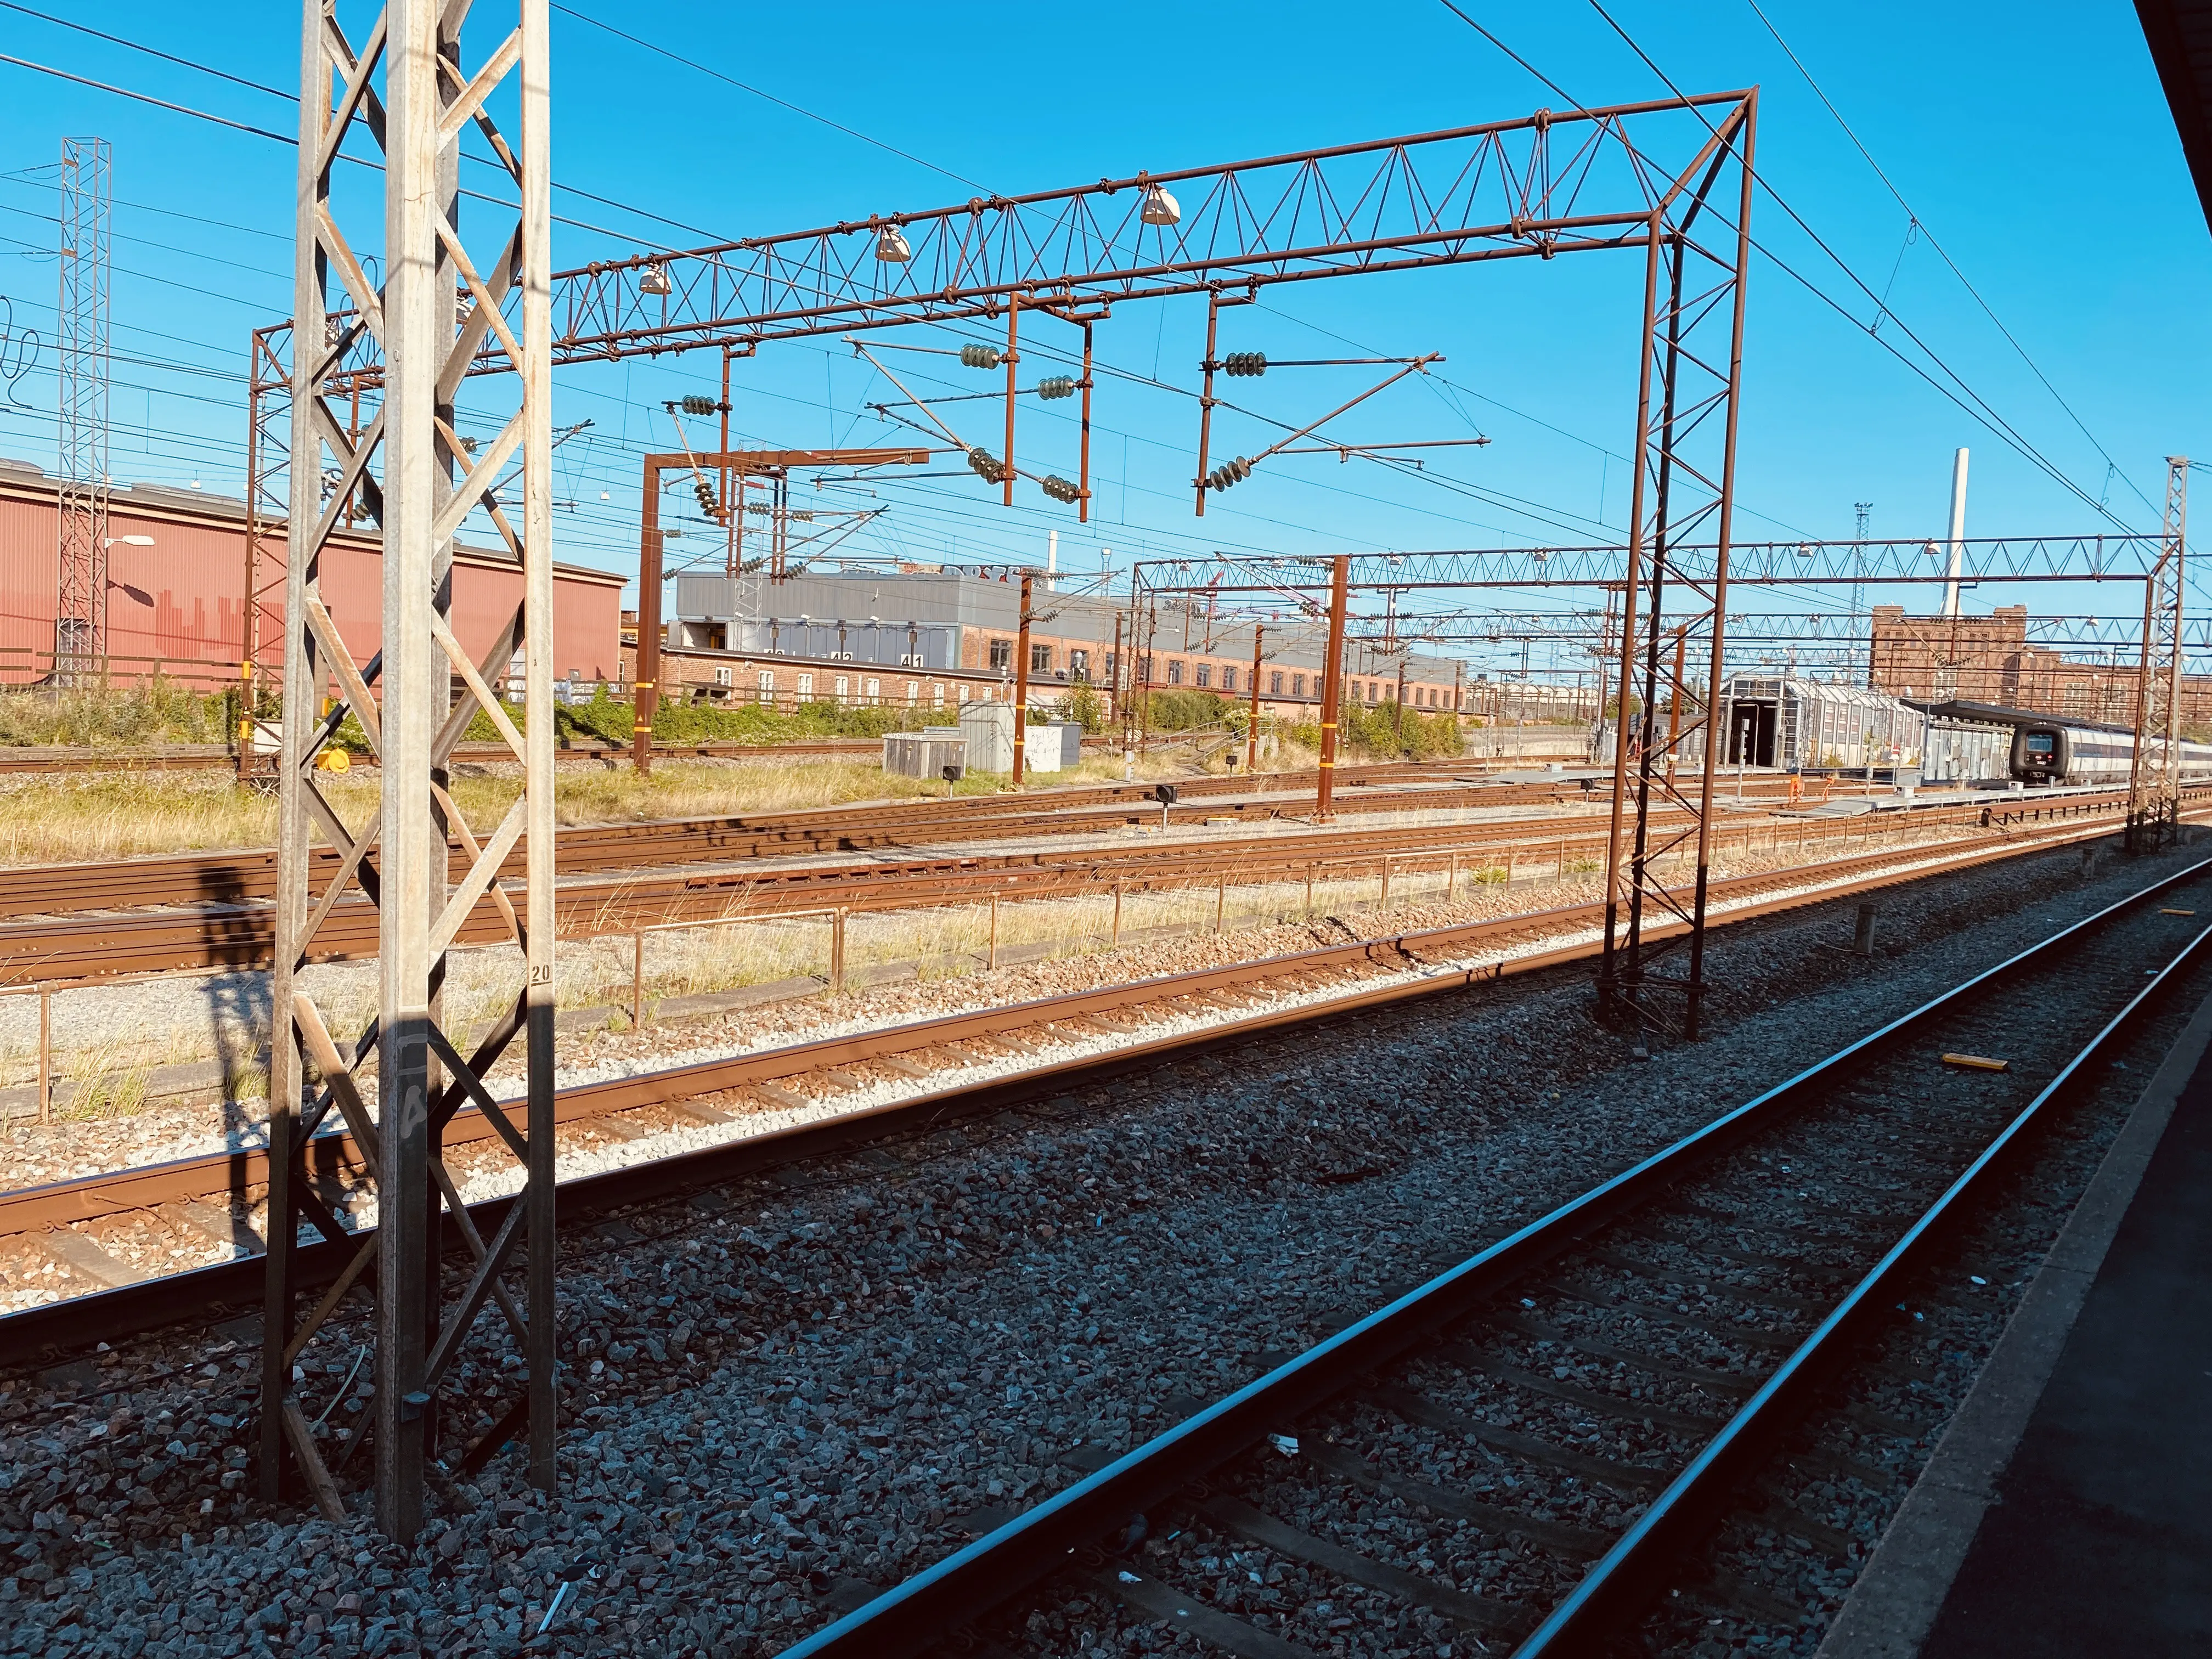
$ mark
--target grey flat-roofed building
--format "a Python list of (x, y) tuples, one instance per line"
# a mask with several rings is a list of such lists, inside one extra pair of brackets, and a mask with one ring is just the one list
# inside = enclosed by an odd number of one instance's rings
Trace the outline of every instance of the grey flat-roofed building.
[[(1013, 678), (1020, 605), (1018, 581), (945, 571), (808, 574), (771, 583), (763, 574), (678, 576), (668, 642), (674, 648), (924, 670), (959, 671)], [(1067, 684), (1148, 681), (1152, 689), (1206, 690), (1243, 698), (1251, 693), (1252, 622), (1211, 622), (1201, 601), (1162, 605), (1153, 614), (1149, 641), (1135, 639), (1127, 601), (1039, 582), (1033, 585), (1030, 673), (1033, 696)], [(1369, 704), (1395, 700), (1402, 661), (1408, 706), (1442, 712), (1454, 708), (1461, 677), (1452, 659), (1416, 653), (1386, 653), (1355, 641), (1346, 649), (1346, 694)], [(1264, 702), (1318, 703), (1326, 630), (1316, 619), (1297, 615), (1266, 621), (1260, 691)]]

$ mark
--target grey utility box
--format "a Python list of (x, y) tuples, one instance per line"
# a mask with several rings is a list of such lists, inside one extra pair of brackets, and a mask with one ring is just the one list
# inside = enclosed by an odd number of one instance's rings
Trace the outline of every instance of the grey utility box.
[(886, 734), (884, 738), (883, 769), (889, 775), (930, 780), (940, 780), (947, 765), (965, 771), (967, 744), (964, 738), (941, 731)]
[(1038, 744), (1038, 733), (1048, 731), (1057, 733), (1060, 739), (1060, 769), (1070, 770), (1079, 768), (1081, 763), (1081, 744), (1084, 732), (1080, 721), (1054, 720), (1045, 727), (1032, 728), (1030, 744), (1033, 748)]
[(972, 770), (997, 774), (1011, 773), (1014, 711), (1011, 703), (969, 702), (960, 710), (959, 729), (967, 746), (968, 763)]
[[(971, 702), (962, 708), (959, 729), (967, 744), (970, 768), (980, 772), (1006, 774), (1012, 773), (1016, 709), (1011, 703)], [(1060, 771), (1067, 744), (1055, 726), (1030, 725), (1024, 734), (1024, 772), (1029, 774)]]

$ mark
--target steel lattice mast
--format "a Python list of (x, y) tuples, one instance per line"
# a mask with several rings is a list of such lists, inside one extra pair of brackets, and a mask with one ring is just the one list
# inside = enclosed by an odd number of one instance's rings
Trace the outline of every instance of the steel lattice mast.
[(2154, 848), (2179, 834), (2180, 771), (2178, 744), (2180, 735), (2184, 647), (2184, 588), (2186, 507), (2190, 463), (2185, 456), (2167, 457), (2168, 479), (2163, 525), (2156, 562), (2146, 583), (2136, 726), (2138, 738), (2131, 767), (2129, 842), (2138, 848)]
[[(1620, 623), (1607, 641), (1613, 704), (1617, 714), (1601, 993), (1604, 1007), (1694, 1038), (1699, 1026), (1711, 811), (1719, 746), (1705, 737), (1723, 679), (1757, 95), (1755, 91), (1722, 100), (1685, 100), (1703, 124), (1703, 140), (1687, 163), (1661, 181), (1628, 228), (1594, 203), (1583, 213), (1613, 228), (1605, 240), (1561, 246), (1641, 250), (1645, 270), (1637, 336), (1640, 366), (1628, 547), (1142, 562), (1133, 571), (1133, 603), (1140, 607), (1164, 594), (1267, 592), (1299, 603), (1328, 577), (1332, 617), (1341, 618), (1346, 592), (1507, 585), (1607, 588), (1621, 595)], [(1667, 809), (1667, 828), (1654, 839), (1655, 799)], [(1334, 691), (1341, 672), (1332, 653), (1323, 684)], [(1680, 924), (1645, 928), (1647, 908)], [(1679, 951), (1685, 971), (1667, 974), (1659, 964)], [(1772, 569), (1772, 556), (1753, 562), (1755, 577)], [(1415, 619), (1401, 612), (1396, 626), (1410, 632)]]
[[(465, 1466), (527, 1423), (532, 1480), (555, 1484), (552, 732), (548, 100), (546, 0), (524, 0), (501, 20), (425, 0), (394, 0), (349, 37), (333, 0), (307, 0), (304, 15), (289, 479), (276, 962), (273, 979), (270, 1219), (261, 1438), (263, 1491), (272, 1498), (295, 1468), (329, 1510), (348, 1458), (373, 1437), (378, 1523), (403, 1541), (420, 1526), (425, 1461), (443, 1449)], [(292, 1394), (292, 1364), (350, 1287), (363, 1287), (376, 1304), (374, 1408), (327, 1457)], [(331, 905), (355, 885), (380, 908), (380, 1013), (354, 1038), (332, 1029), (300, 969)], [(465, 1056), (465, 1033), (442, 1027), (447, 951), (462, 920), (481, 902), (497, 908), (519, 951), (514, 1000)], [(452, 624), (451, 543), (464, 520), (481, 507), (524, 571), (524, 600), (479, 660), (464, 648)], [(321, 592), (323, 550), (357, 495), (384, 535), (381, 651), (357, 664), (341, 639)], [(523, 1170), (523, 1183), (488, 1237), (477, 1231), (441, 1156), (441, 1133), (458, 1109), (482, 1108)], [(469, 824), (447, 791), (450, 750), (481, 709), (525, 766), (526, 790), (488, 835)], [(346, 1231), (310, 1181), (303, 1156), (313, 1133), (335, 1111), (362, 1144), (379, 1213), (373, 1241)], [(350, 714), (380, 756), (381, 803), (374, 823), (351, 833), (317, 787), (316, 758)], [(441, 1391), (471, 1340), (521, 1361), (523, 1395), (487, 1430), (445, 1418)], [(517, 369), (512, 411), (496, 437), (471, 454), (453, 427), (454, 391), (487, 340)], [(456, 173), (462, 133), (478, 133), (517, 187), (519, 211), (464, 240)], [(333, 198), (331, 173), (342, 142), (356, 131), (383, 149), (381, 218)], [(355, 439), (326, 394), (349, 357), (369, 348), (383, 363), (380, 405)], [(517, 1036), (526, 1043), (527, 1107), (501, 1109), (484, 1081)], [(340, 1261), (334, 1287), (301, 1318), (311, 1274), (295, 1235), (304, 1223)], [(456, 1294), (446, 1293), (437, 1247), (448, 1229), (466, 1244), (470, 1267)], [(519, 840), (526, 843), (526, 893), (502, 890), (495, 872)], [(523, 706), (504, 706), (497, 691), (518, 650), (525, 659)], [(336, 848), (338, 865), (316, 891), (316, 841)], [(372, 285), (362, 254), (380, 245), (385, 282)], [(499, 1313), (488, 1334), (475, 1328), (489, 1304)], [(507, 1280), (526, 1261), (520, 1296)]]
[(109, 514), (109, 434), (111, 145), (102, 137), (67, 137), (61, 141), (58, 283), (58, 587), (53, 666), (58, 684), (80, 684), (100, 675), (106, 654)]

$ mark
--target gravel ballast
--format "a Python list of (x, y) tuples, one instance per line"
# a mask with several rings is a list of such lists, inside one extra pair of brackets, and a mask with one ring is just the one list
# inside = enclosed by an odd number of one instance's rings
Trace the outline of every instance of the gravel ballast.
[[(1850, 905), (1827, 906), (1717, 933), (1709, 954), (1716, 1035), (1694, 1048), (1632, 1060), (1628, 1042), (1589, 1024), (1582, 975), (1543, 975), (1198, 1060), (968, 1132), (899, 1143), (786, 1179), (725, 1188), (719, 1209), (668, 1205), (574, 1240), (562, 1283), (564, 1346), (573, 1365), (560, 1498), (551, 1505), (521, 1487), (512, 1454), (432, 1502), (436, 1521), (410, 1552), (383, 1544), (362, 1518), (340, 1527), (259, 1507), (245, 1463), (255, 1339), (162, 1338), (0, 1391), (0, 1652), (168, 1654), (500, 1652), (535, 1632), (564, 1575), (575, 1576), (544, 1646), (572, 1653), (767, 1654), (828, 1620), (835, 1607), (951, 1551), (988, 1519), (1073, 1481), (1084, 1458), (1122, 1449), (1311, 1341), (1318, 1328), (1463, 1255), (1873, 1025), (2191, 855), (2111, 864), (2085, 878), (2081, 854), (2069, 848), (1882, 896), (1881, 957), (1847, 957)], [(357, 1320), (325, 1346), (301, 1394), (329, 1431), (347, 1424)], [(1542, 1592), (1541, 1564), (1485, 1559), (1480, 1540), (1450, 1569), (1455, 1581), (1504, 1598)], [(1412, 1629), (1370, 1646), (1364, 1611), (1306, 1607), (1309, 1644), (1407, 1648)], [(495, 1343), (457, 1380), (490, 1401)], [(1623, 1460), (1681, 1439), (1655, 1427), (1608, 1449)], [(1073, 1632), (1037, 1633), (1038, 1651), (1091, 1651)], [(1558, 1518), (1595, 1528), (1613, 1523), (1582, 1498)], [(1450, 1631), (1421, 1650), (1477, 1651)]]

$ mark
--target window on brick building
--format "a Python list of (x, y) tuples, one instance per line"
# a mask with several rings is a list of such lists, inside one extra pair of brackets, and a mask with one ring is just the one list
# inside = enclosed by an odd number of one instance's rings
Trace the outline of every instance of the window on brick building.
[(1271, 672), (1269, 678), (1268, 689), (1270, 695), (1279, 696), (1283, 694), (1285, 677), (1281, 672)]
[(1237, 690), (1237, 670), (1233, 667), (1224, 667), (1222, 672), (1222, 689), (1225, 691), (1232, 692)]
[(1291, 695), (1296, 697), (1304, 697), (1306, 692), (1304, 675), (1294, 673), (1291, 678)]
[(1034, 675), (1049, 673), (1052, 670), (1052, 648), (1049, 645), (1032, 644), (1030, 649), (1030, 672)]
[(1167, 684), (1172, 686), (1183, 684), (1184, 663), (1177, 659), (1170, 661), (1167, 665)]
[(1088, 649), (1071, 648), (1069, 654), (1069, 672), (1071, 678), (1078, 679), (1087, 679), (1089, 676), (1091, 653)]
[(1195, 667), (1195, 684), (1200, 688), (1209, 688), (1212, 684), (1212, 671), (1211, 665), (1200, 664)]
[(1013, 641), (995, 637), (988, 641), (988, 664), (991, 669), (1003, 671), (1011, 669), (1013, 647)]

